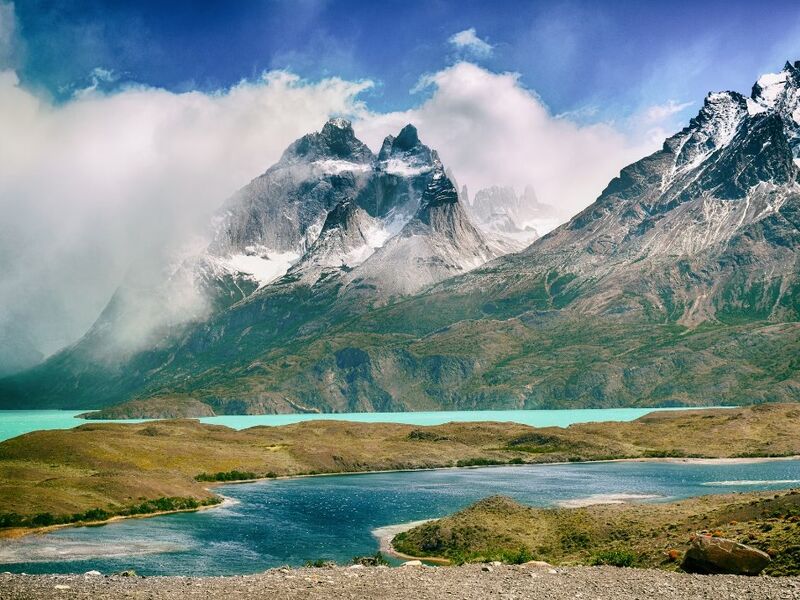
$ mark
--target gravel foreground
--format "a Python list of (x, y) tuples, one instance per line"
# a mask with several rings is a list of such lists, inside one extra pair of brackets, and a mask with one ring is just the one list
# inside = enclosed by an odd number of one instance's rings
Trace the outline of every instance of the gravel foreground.
[(782, 577), (698, 576), (654, 570), (593, 567), (546, 568), (522, 566), (494, 566), (469, 565), (460, 567), (336, 568), (274, 569), (262, 574), (232, 577), (133, 577), (90, 575), (0, 575), (0, 598), (7, 600), (65, 598), (98, 599), (137, 598), (152, 600), (201, 598), (212, 600), (263, 599), (276, 600), (301, 599), (375, 599), (386, 600), (449, 599), (474, 600), (489, 598), (503, 599), (645, 600), (748, 599), (800, 600), (800, 577)]

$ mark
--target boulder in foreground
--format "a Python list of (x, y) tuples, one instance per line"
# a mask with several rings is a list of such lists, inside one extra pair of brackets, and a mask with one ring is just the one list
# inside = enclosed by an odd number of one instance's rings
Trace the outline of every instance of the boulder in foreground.
[(770, 555), (760, 550), (728, 539), (699, 534), (693, 541), (684, 558), (682, 568), (688, 572), (706, 574), (758, 575), (771, 561)]

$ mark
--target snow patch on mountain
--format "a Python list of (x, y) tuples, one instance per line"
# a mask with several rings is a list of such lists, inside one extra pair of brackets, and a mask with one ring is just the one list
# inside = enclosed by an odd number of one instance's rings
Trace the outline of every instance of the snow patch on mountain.
[(249, 254), (236, 254), (218, 259), (218, 264), (225, 270), (232, 274), (241, 274), (250, 278), (257, 283), (259, 288), (269, 284), (285, 274), (300, 258), (300, 254), (296, 252), (273, 252), (265, 248), (248, 247)]
[(755, 100), (765, 108), (770, 108), (774, 107), (778, 99), (786, 87), (786, 83), (788, 78), (788, 72), (785, 70), (778, 73), (770, 73), (762, 75), (757, 81), (754, 87)]
[(373, 287), (383, 297), (411, 294), (451, 276), (467, 272), (515, 248), (511, 241), (489, 240), (474, 227), (459, 199), (458, 193), (437, 158), (434, 164), (433, 174), (423, 194), (418, 211), (403, 227), (401, 231), (390, 239), (347, 277), (348, 284), (355, 284), (357, 288), (363, 286)]
[(392, 158), (382, 163), (382, 168), (385, 173), (392, 175), (397, 175), (403, 177), (414, 177), (431, 171), (432, 167), (429, 165), (416, 163), (400, 159)]
[(338, 175), (345, 172), (366, 172), (370, 170), (372, 165), (343, 160), (329, 159), (315, 161), (311, 164), (325, 175)]

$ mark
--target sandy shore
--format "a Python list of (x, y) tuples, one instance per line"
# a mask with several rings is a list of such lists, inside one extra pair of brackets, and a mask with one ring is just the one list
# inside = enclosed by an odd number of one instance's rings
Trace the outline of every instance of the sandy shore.
[(377, 538), (379, 543), (379, 550), (384, 554), (388, 556), (403, 560), (421, 560), (431, 564), (446, 565), (451, 563), (448, 559), (436, 557), (419, 557), (402, 553), (395, 549), (392, 543), (394, 537), (400, 533), (407, 531), (425, 523), (435, 520), (434, 519), (421, 520), (386, 526), (374, 529), (372, 532), (373, 536)]
[(522, 566), (492, 566), (467, 565), (456, 567), (274, 569), (258, 575), (231, 577), (107, 577), (100, 575), (40, 576), (0, 574), (0, 596), (5, 600), (48, 600), (54, 598), (73, 598), (83, 600), (106, 600), (122, 598), (146, 598), (152, 600), (346, 600), (364, 599), (399, 600), (438, 600), (446, 598), (465, 600), (505, 599), (554, 600), (746, 600), (800, 600), (800, 577), (781, 578), (728, 576), (700, 576), (653, 570), (605, 567), (574, 567), (553, 569)]

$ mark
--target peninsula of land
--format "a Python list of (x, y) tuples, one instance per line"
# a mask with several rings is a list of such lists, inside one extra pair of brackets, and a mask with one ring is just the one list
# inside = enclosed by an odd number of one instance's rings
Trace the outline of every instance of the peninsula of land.
[(0, 533), (16, 535), (38, 528), (103, 521), (112, 518), (197, 509), (220, 502), (213, 483), (292, 476), (492, 465), (589, 461), (618, 459), (782, 457), (800, 455), (800, 404), (759, 404), (753, 407), (651, 413), (634, 421), (577, 424), (566, 428), (537, 428), (511, 423), (451, 423), (429, 427), (398, 424), (313, 421), (278, 427), (255, 427), (241, 431), (191, 420), (173, 420), (134, 424), (92, 423), (68, 430), (35, 431), (0, 443)]

